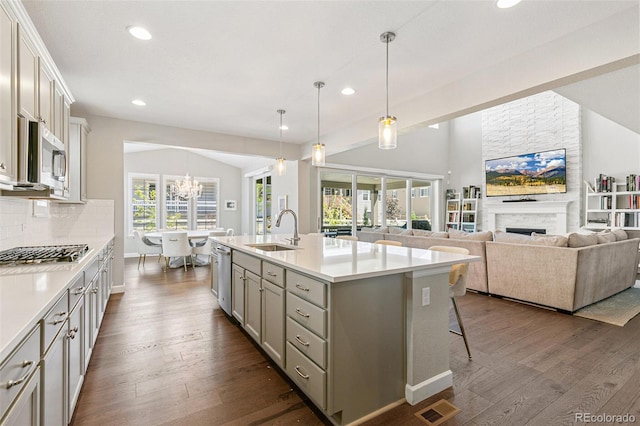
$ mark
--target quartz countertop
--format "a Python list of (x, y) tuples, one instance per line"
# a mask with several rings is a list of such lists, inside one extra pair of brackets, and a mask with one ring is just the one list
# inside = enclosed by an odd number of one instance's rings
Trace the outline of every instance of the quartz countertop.
[(248, 246), (248, 244), (273, 243), (292, 246), (287, 240), (291, 235), (279, 235), (234, 236), (226, 237), (210, 237), (213, 241), (226, 246), (310, 275), (327, 282), (338, 282), (449, 266), (458, 263), (466, 263), (481, 260), (478, 256), (464, 255), (406, 247), (402, 247), (330, 238), (326, 238), (320, 235), (302, 235), (297, 247), (293, 250), (269, 252)]
[[(35, 265), (21, 265), (10, 267), (0, 267), (0, 364), (9, 353), (27, 334), (65, 292), (66, 288), (107, 245), (113, 236), (99, 238), (84, 239), (82, 243), (89, 245), (90, 250), (79, 261), (71, 263), (55, 263)], [(79, 242), (73, 241), (68, 244), (74, 244)]]

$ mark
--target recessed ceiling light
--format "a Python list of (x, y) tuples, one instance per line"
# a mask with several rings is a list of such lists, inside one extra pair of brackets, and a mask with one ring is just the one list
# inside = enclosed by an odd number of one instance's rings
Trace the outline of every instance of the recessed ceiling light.
[(132, 101), (132, 104), (139, 106), (146, 106), (146, 103), (144, 101), (137, 99), (136, 99)]
[(514, 6), (520, 2), (522, 0), (497, 0), (496, 2), (496, 6), (499, 8), (509, 8)]
[(350, 87), (346, 87), (340, 92), (344, 95), (348, 95), (347, 96), (355, 94), (355, 89), (354, 89)]
[(141, 40), (150, 40), (152, 37), (148, 30), (144, 28), (135, 26), (129, 26), (131, 27), (127, 27), (127, 30), (132, 36)]
[(288, 126), (283, 124), (284, 125), (280, 126), (280, 129), (283, 130), (287, 130), (289, 129)]

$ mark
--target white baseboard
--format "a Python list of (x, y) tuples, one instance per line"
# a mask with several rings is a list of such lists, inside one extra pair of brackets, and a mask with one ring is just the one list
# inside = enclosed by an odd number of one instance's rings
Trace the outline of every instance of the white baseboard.
[(405, 398), (410, 405), (414, 405), (437, 393), (442, 391), (452, 386), (452, 370), (448, 370), (411, 387), (408, 383), (405, 387)]
[(124, 293), (125, 291), (125, 285), (124, 283), (121, 285), (116, 285), (112, 286), (111, 290), (111, 294)]

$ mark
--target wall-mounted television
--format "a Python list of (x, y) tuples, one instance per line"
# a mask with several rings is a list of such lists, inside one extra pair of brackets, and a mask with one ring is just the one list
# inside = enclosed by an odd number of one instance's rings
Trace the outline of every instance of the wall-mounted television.
[(487, 197), (504, 196), (525, 196), (541, 194), (566, 193), (566, 149), (554, 150), (524, 154), (515, 156), (485, 160), (486, 193)]

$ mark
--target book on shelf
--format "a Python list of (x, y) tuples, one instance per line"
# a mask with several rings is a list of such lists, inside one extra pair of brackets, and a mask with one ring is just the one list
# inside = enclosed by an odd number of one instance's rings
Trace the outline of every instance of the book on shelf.
[(457, 194), (454, 189), (446, 189), (446, 198), (447, 200), (458, 199)]
[(599, 174), (599, 176), (594, 179), (594, 187), (596, 192), (612, 192), (613, 188), (615, 184), (615, 177), (609, 176), (603, 174)]
[(463, 198), (466, 199), (470, 199), (480, 198), (480, 187), (474, 186), (475, 185), (471, 185), (469, 186), (463, 187), (463, 192), (462, 190)]
[(640, 191), (640, 174), (629, 174), (626, 178), (626, 191)]

